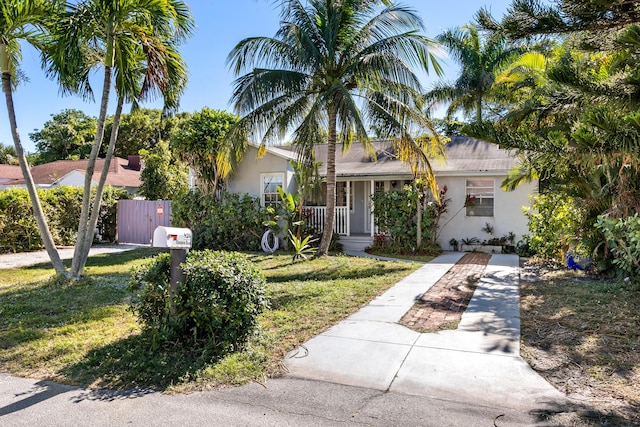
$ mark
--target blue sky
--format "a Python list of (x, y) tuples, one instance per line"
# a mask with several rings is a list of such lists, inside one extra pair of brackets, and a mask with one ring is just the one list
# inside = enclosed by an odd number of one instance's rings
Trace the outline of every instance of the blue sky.
[[(192, 112), (205, 107), (230, 110), (229, 100), (232, 88), (233, 76), (225, 64), (227, 54), (243, 38), (254, 36), (273, 36), (277, 30), (279, 21), (279, 11), (272, 0), (188, 0), (196, 21), (197, 29), (194, 35), (183, 47), (182, 52), (189, 68), (189, 84), (181, 100), (181, 110)], [(68, 108), (79, 109), (92, 116), (98, 116), (99, 105), (73, 96), (61, 97), (56, 84), (46, 79), (41, 71), (39, 56), (28, 47), (23, 50), (22, 68), (30, 81), (18, 87), (14, 95), (19, 131), (26, 150), (32, 153), (36, 148), (27, 135), (37, 129), (41, 129), (50, 116)], [(413, 7), (422, 17), (427, 27), (427, 36), (434, 37), (444, 30), (469, 23), (478, 9), (487, 4), (495, 17), (502, 17), (512, 0), (450, 0), (446, 1), (418, 0), (401, 0), (397, 2)], [(3, 102), (0, 111), (0, 142), (6, 145), (13, 145), (7, 118), (6, 108)], [(447, 79), (456, 79), (457, 68), (453, 62), (445, 58), (443, 62)], [(94, 77), (94, 92), (99, 94), (101, 90), (101, 71)], [(435, 81), (435, 77), (429, 76), (423, 84), (427, 87)], [(145, 105), (149, 107), (161, 107), (159, 103)], [(110, 100), (112, 108), (115, 101)]]

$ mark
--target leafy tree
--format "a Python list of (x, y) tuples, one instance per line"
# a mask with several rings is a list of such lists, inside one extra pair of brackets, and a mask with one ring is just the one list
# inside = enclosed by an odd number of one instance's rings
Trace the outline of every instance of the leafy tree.
[(2, 89), (4, 93), (16, 155), (23, 175), (40, 235), (56, 273), (65, 275), (65, 268), (57, 251), (42, 208), (20, 138), (13, 99), (13, 90), (15, 86), (18, 67), (21, 56), (20, 47), (20, 41), (25, 41), (38, 49), (42, 47), (42, 40), (46, 31), (46, 18), (56, 16), (63, 4), (59, 1), (15, 0), (5, 0), (1, 3), (0, 12), (0, 71), (2, 75)]
[[(162, 111), (158, 109), (153, 109), (139, 108), (132, 111), (128, 114), (123, 114), (119, 124), (117, 145), (115, 149), (114, 155), (118, 157), (126, 158), (130, 155), (136, 155), (141, 149), (149, 150), (155, 147), (160, 139), (165, 139), (169, 136), (165, 130), (166, 124), (162, 117)], [(113, 128), (113, 117), (109, 117), (105, 127), (105, 135), (110, 136)]]
[(39, 159), (39, 163), (48, 163), (56, 160), (77, 159), (86, 159), (91, 151), (92, 143), (97, 127), (97, 120), (93, 117), (86, 115), (83, 111), (72, 109), (66, 109), (57, 114), (51, 114), (52, 119), (45, 123), (43, 129), (34, 132), (28, 135), (36, 145), (40, 154)]
[[(609, 24), (595, 16), (615, 18), (618, 23), (630, 23), (619, 19), (620, 5), (606, 2), (590, 18), (577, 3), (565, 1), (559, 3), (562, 9), (546, 8), (544, 13), (572, 16), (575, 22), (566, 21), (582, 31), (564, 37), (563, 44), (545, 64), (531, 56), (530, 64), (520, 63), (505, 80), (505, 84), (520, 96), (503, 118), (495, 123), (468, 127), (472, 134), (520, 150), (525, 159), (524, 166), (510, 177), (512, 184), (534, 174), (540, 177), (546, 189), (574, 199), (581, 210), (581, 221), (573, 232), (581, 238), (581, 243), (596, 254), (601, 268), (606, 268), (611, 255), (606, 249), (604, 235), (594, 227), (600, 214), (623, 218), (640, 211), (639, 157), (640, 123), (638, 116), (638, 100), (640, 96), (640, 72), (637, 67), (640, 56), (640, 26), (632, 23), (615, 31), (605, 31)], [(498, 23), (481, 13), (481, 22), (511, 37), (535, 36), (537, 32), (551, 32), (550, 28), (544, 31), (526, 20), (516, 12), (526, 5), (514, 1), (511, 14)], [(560, 25), (553, 33), (564, 33), (568, 27)], [(537, 3), (529, 2), (531, 8)]]
[(640, 15), (635, 1), (606, 0), (558, 0), (550, 4), (546, 1), (540, 0), (514, 0), (506, 15), (500, 23), (495, 20), (488, 9), (484, 8), (478, 12), (477, 19), (484, 28), (507, 35), (514, 38), (521, 38), (542, 35), (568, 34), (586, 31), (597, 37), (603, 31), (619, 29), (640, 22)]
[[(78, 236), (70, 273), (72, 278), (79, 278), (86, 262), (97, 220), (102, 193), (117, 138), (122, 107), (125, 102), (138, 102), (159, 94), (163, 96), (166, 108), (176, 109), (178, 98), (186, 83), (186, 67), (177, 50), (178, 45), (189, 35), (193, 27), (193, 20), (188, 5), (180, 0), (86, 0), (69, 6), (69, 13), (56, 29), (56, 42), (50, 45), (49, 73), (59, 80), (64, 89), (91, 95), (91, 90), (87, 77), (93, 66), (101, 66), (104, 70), (103, 86), (97, 130), (86, 170), (83, 202), (78, 231)], [(103, 169), (97, 187), (96, 196), (92, 204), (90, 188), (96, 160), (102, 146), (109, 96), (113, 84), (117, 97), (117, 103)]]
[(17, 165), (18, 163), (17, 154), (15, 148), (11, 146), (0, 143), (0, 164)]
[[(432, 176), (425, 150), (438, 146), (439, 139), (432, 125), (415, 105), (422, 88), (411, 67), (415, 64), (428, 72), (430, 62), (438, 73), (442, 71), (431, 53), (436, 42), (419, 33), (423, 28), (422, 20), (410, 8), (394, 5), (391, 1), (331, 0), (304, 3), (299, 0), (284, 0), (282, 4), (281, 27), (274, 37), (256, 37), (243, 40), (234, 47), (227, 60), (236, 75), (241, 75), (236, 81), (232, 101), (236, 109), (243, 117), (241, 122), (264, 142), (280, 141), (291, 132), (301, 154), (311, 152), (304, 144), (314, 144), (322, 128), (328, 128), (327, 173), (327, 216), (324, 230), (317, 256), (326, 255), (332, 237), (336, 199), (336, 169), (335, 160), (338, 135), (346, 151), (352, 141), (369, 144), (366, 121), (386, 137), (393, 137), (402, 160), (411, 161), (415, 172)], [(417, 129), (430, 135), (422, 140), (411, 137)]]
[(188, 190), (188, 172), (186, 167), (176, 163), (172, 156), (166, 141), (160, 140), (153, 149), (140, 151), (145, 166), (141, 173), (142, 184), (140, 187), (140, 194), (148, 200), (165, 200), (172, 199), (177, 196), (184, 193)]
[(475, 122), (481, 122), (483, 118), (483, 106), (492, 100), (495, 79), (503, 67), (517, 56), (525, 52), (523, 47), (509, 43), (505, 37), (497, 35), (483, 37), (476, 26), (470, 25), (464, 27), (446, 31), (436, 38), (448, 50), (449, 54), (461, 67), (460, 75), (455, 82), (439, 82), (428, 92), (425, 97), (431, 108), (442, 103), (448, 103), (447, 116), (449, 122), (454, 113), (461, 110), (468, 116), (475, 115)]
[(177, 125), (171, 136), (171, 145), (172, 149), (180, 159), (190, 165), (195, 171), (199, 187), (204, 194), (214, 195), (218, 189), (222, 188), (226, 179), (240, 160), (246, 150), (246, 137), (234, 139), (227, 138), (230, 129), (239, 119), (236, 115), (223, 111), (213, 110), (205, 107), (200, 111), (193, 113), (189, 118)]

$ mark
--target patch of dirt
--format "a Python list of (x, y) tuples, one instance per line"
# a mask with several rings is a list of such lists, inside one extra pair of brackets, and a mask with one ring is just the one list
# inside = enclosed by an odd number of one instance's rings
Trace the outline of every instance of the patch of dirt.
[(607, 280), (582, 272), (572, 272), (557, 266), (536, 262), (527, 261), (521, 263), (521, 356), (544, 378), (575, 402), (572, 417), (567, 418), (567, 413), (559, 410), (557, 414), (547, 414), (546, 418), (560, 425), (640, 426), (640, 332), (640, 294), (628, 284)]

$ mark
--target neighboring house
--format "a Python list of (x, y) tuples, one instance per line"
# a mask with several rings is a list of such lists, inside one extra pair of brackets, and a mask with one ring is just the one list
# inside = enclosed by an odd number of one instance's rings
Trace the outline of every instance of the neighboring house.
[[(500, 183), (517, 163), (517, 158), (510, 151), (501, 149), (496, 145), (467, 137), (453, 137), (446, 147), (447, 157), (445, 161), (433, 160), (432, 165), (439, 187), (447, 186), (448, 212), (440, 219), (439, 242), (444, 249), (450, 249), (449, 241), (453, 238), (459, 240), (475, 237), (484, 240), (492, 237), (480, 230), (488, 223), (493, 226), (495, 238), (513, 232), (518, 240), (528, 232), (527, 221), (521, 207), (530, 205), (529, 196), (538, 192), (538, 183), (534, 182), (522, 185), (512, 192), (506, 192), (501, 189)], [(343, 156), (338, 146), (336, 162), (337, 175), (335, 231), (342, 236), (366, 236), (369, 241), (375, 232), (374, 221), (375, 212), (371, 202), (371, 194), (376, 191), (392, 191), (414, 182), (409, 166), (397, 159), (389, 142), (378, 141), (373, 143), (377, 159), (372, 160), (360, 144), (354, 144)], [(267, 147), (265, 157), (257, 158), (257, 147), (251, 146), (227, 187), (230, 192), (247, 193), (260, 198), (263, 204), (277, 203), (279, 199), (277, 187), (281, 186), (288, 192), (295, 192), (297, 188), (292, 167), (288, 162), (298, 158), (291, 146)], [(324, 221), (324, 206), (313, 206), (312, 225), (321, 228)], [(326, 157), (326, 145), (316, 146), (316, 160), (323, 161)], [(469, 197), (475, 201), (472, 205), (465, 207), (465, 202)], [(320, 174), (325, 176), (326, 170), (321, 167)]]
[(22, 173), (20, 167), (16, 165), (12, 165), (0, 164), (0, 190), (3, 186), (22, 178)]
[[(57, 186), (84, 186), (84, 182), (88, 160), (61, 160), (31, 167), (31, 173), (36, 185), (41, 188), (47, 188)], [(139, 156), (129, 156), (128, 160), (117, 157), (112, 158), (106, 180), (107, 185), (126, 189), (128, 193), (132, 194), (136, 192), (141, 184), (140, 175), (141, 164)], [(4, 172), (5, 167), (0, 167), (0, 189), (12, 187), (24, 187), (25, 182), (18, 166), (14, 166), (18, 173), (12, 177), (5, 177), (10, 171)], [(105, 159), (97, 159), (94, 173), (92, 179), (92, 185), (97, 185)]]

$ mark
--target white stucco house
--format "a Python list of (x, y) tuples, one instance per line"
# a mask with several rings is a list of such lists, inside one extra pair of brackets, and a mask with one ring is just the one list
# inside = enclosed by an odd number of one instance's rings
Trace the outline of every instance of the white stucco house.
[[(506, 192), (501, 189), (500, 183), (517, 163), (517, 159), (511, 151), (501, 149), (497, 145), (466, 137), (452, 137), (446, 148), (447, 160), (434, 160), (432, 164), (439, 187), (447, 186), (448, 210), (440, 220), (439, 242), (444, 249), (451, 249), (449, 242), (452, 238), (459, 240), (475, 237), (484, 240), (492, 237), (481, 231), (488, 222), (493, 228), (495, 238), (514, 232), (517, 241), (528, 232), (527, 221), (521, 208), (530, 204), (529, 196), (538, 192), (538, 182), (533, 182), (522, 185), (512, 192)], [(343, 242), (352, 239), (370, 243), (375, 232), (374, 221), (375, 209), (370, 199), (374, 191), (392, 191), (412, 182), (413, 178), (409, 167), (397, 159), (389, 142), (378, 141), (373, 143), (377, 158), (373, 160), (360, 144), (354, 144), (343, 156), (338, 146), (336, 162), (337, 178), (337, 195), (335, 229)], [(263, 204), (275, 203), (280, 199), (276, 187), (281, 186), (288, 192), (295, 192), (297, 188), (292, 167), (289, 162), (297, 159), (294, 148), (289, 146), (275, 146), (267, 147), (265, 156), (257, 158), (257, 147), (251, 146), (227, 187), (230, 192), (247, 193), (260, 198)], [(321, 227), (324, 216), (324, 206), (312, 206), (314, 222), (321, 221), (313, 225)], [(318, 145), (315, 154), (317, 161), (323, 161), (326, 157), (326, 145)], [(473, 205), (465, 207), (465, 201), (469, 198), (475, 199)], [(320, 167), (320, 175), (327, 173)]]

